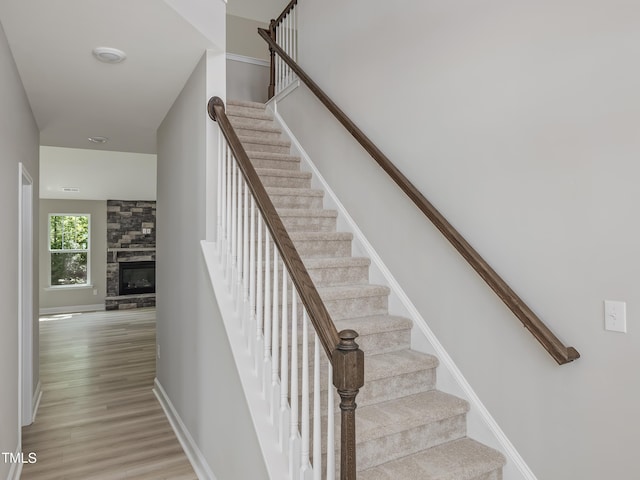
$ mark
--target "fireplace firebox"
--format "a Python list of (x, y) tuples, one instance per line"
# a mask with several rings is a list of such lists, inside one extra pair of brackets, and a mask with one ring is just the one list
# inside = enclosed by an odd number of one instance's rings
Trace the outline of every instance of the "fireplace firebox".
[(119, 262), (119, 295), (127, 295), (151, 293), (155, 293), (155, 261), (139, 261), (135, 262)]

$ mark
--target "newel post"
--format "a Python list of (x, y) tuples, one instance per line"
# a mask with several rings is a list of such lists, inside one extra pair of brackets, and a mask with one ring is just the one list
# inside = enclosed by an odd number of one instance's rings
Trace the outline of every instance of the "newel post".
[[(270, 99), (274, 96), (275, 92), (275, 53), (274, 49), (270, 45), (269, 49), (270, 53), (270, 83), (268, 89), (268, 98)], [(275, 19), (271, 19), (269, 27), (269, 33), (271, 38), (275, 43), (276, 39), (276, 24)]]
[(364, 385), (364, 353), (355, 341), (358, 335), (354, 330), (344, 330), (339, 333), (340, 341), (332, 355), (333, 373), (333, 383), (341, 398), (340, 408), (341, 412), (341, 445), (340, 476), (341, 480), (356, 480), (356, 436), (355, 413), (357, 405), (355, 400), (360, 388)]

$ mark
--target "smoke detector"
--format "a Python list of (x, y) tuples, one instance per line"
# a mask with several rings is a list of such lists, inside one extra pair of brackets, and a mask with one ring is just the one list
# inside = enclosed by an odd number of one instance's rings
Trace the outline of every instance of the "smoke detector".
[(97, 47), (93, 49), (93, 55), (100, 61), (105, 63), (109, 63), (113, 64), (123, 62), (126, 58), (126, 53), (121, 50), (109, 47)]

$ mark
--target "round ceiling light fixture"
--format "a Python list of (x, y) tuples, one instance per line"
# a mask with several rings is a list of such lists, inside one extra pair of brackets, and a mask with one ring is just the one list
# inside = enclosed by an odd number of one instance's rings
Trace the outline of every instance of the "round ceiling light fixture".
[(89, 141), (96, 144), (103, 144), (107, 142), (108, 140), (108, 138), (107, 137), (97, 136), (93, 136), (88, 138)]
[(121, 50), (109, 47), (97, 47), (93, 49), (93, 55), (100, 61), (106, 63), (111, 63), (113, 64), (123, 62), (126, 58), (126, 53)]

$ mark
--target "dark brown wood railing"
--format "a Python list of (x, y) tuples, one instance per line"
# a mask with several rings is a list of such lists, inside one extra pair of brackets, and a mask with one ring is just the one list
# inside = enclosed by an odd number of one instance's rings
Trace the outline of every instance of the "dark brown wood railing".
[[(289, 4), (284, 9), (280, 15), (276, 19), (272, 19), (270, 22), (268, 33), (275, 43), (277, 40), (277, 28), (291, 12), (297, 4), (299, 0), (291, 0)], [(270, 48), (270, 80), (268, 94), (268, 98), (273, 98), (275, 91), (275, 54), (274, 50)]]
[(285, 51), (276, 44), (268, 30), (258, 28), (258, 33), (268, 43), (270, 51), (280, 56), (285, 62), (350, 133), (435, 226), (476, 271), (499, 297), (556, 361), (560, 366), (581, 357), (575, 348), (565, 346), (545, 324), (446, 219), (380, 150), (328, 96)]
[(355, 341), (358, 335), (354, 330), (345, 330), (338, 332), (285, 227), (225, 112), (224, 102), (218, 97), (212, 97), (208, 104), (208, 113), (212, 120), (216, 121), (231, 150), (274, 242), (292, 282), (296, 289), (325, 351), (333, 366), (333, 382), (341, 398), (341, 480), (356, 480), (355, 425), (356, 396), (364, 384), (364, 354)]

